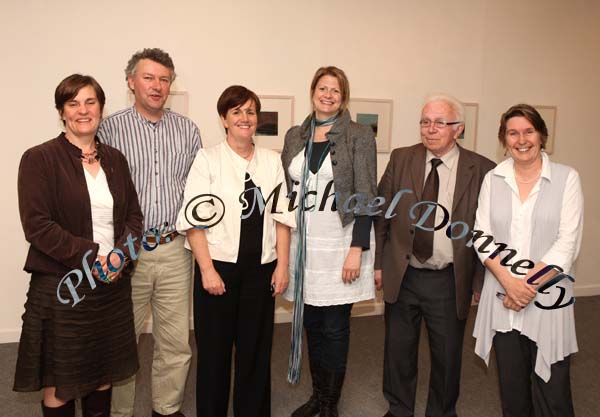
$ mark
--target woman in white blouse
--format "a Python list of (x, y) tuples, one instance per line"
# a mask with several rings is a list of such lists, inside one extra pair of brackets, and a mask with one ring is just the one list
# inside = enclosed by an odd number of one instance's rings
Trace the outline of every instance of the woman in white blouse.
[[(573, 291), (571, 279), (564, 279), (542, 292), (536, 290), (560, 271), (572, 276), (572, 267), (580, 247), (583, 219), (583, 198), (578, 173), (570, 167), (551, 162), (544, 150), (548, 136), (545, 122), (534, 108), (526, 104), (517, 104), (502, 115), (498, 136), (510, 157), (487, 174), (482, 185), (475, 228), (494, 239), (476, 240), (475, 246), (486, 267), (486, 275), (475, 325), (476, 353), (488, 363), (492, 343), (496, 352), (503, 413), (505, 417), (544, 416), (567, 417), (574, 416), (570, 385), (570, 355), (577, 350), (572, 299)], [(502, 242), (509, 248), (493, 258), (489, 257)]]
[(239, 417), (270, 417), (270, 361), (274, 314), (274, 297), (284, 291), (288, 284), (289, 230), (295, 223), (293, 215), (288, 209), (287, 190), (281, 162), (276, 152), (254, 146), (253, 139), (257, 126), (260, 101), (256, 94), (242, 86), (231, 86), (224, 91), (218, 100), (217, 109), (226, 132), (226, 140), (213, 147), (200, 150), (191, 168), (184, 194), (184, 203), (178, 218), (177, 229), (187, 234), (186, 247), (191, 248), (196, 260), (194, 290), (194, 326), (198, 353), (196, 402), (198, 417), (227, 417), (229, 395), (232, 347), (235, 343), (235, 375), (233, 402), (234, 414)]

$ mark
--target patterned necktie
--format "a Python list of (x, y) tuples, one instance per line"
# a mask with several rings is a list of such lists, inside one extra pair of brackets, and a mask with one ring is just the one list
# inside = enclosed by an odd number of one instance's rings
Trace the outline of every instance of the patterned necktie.
[[(413, 255), (422, 263), (428, 260), (433, 254), (433, 242), (434, 232), (416, 227), (413, 243)], [(432, 167), (424, 186), (422, 197), (422, 201), (430, 201), (437, 202), (439, 187), (439, 176), (436, 168), (443, 162), (438, 158), (432, 158), (431, 163)], [(433, 229), (435, 222), (435, 210), (428, 217), (422, 226), (429, 229)], [(419, 219), (423, 215), (428, 206), (422, 204)]]

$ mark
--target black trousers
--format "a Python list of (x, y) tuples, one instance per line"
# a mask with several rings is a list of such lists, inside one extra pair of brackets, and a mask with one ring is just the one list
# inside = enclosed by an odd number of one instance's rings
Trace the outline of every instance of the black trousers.
[(397, 302), (385, 304), (385, 319), (386, 333), (385, 340), (383, 393), (390, 405), (390, 412), (397, 417), (413, 417), (414, 410), (418, 370), (418, 350), (421, 322), (424, 318), (429, 340), (431, 359), (431, 370), (426, 412), (426, 417), (456, 417), (456, 404), (459, 394), (463, 338), (466, 320), (459, 320), (456, 311), (455, 282), (452, 266), (439, 271), (413, 268), (409, 266), (404, 277)]
[(332, 371), (341, 371), (346, 369), (347, 358), (349, 347), (350, 323), (350, 317), (353, 304), (348, 304), (319, 307), (305, 304), (304, 309), (304, 324), (307, 334), (307, 341), (310, 361), (320, 367)]
[(195, 266), (194, 309), (195, 336), (198, 349), (196, 399), (198, 417), (227, 417), (230, 384), (232, 349), (235, 344), (235, 359), (233, 408), (235, 417), (271, 417), (271, 371), (270, 367), (274, 316), (274, 299), (270, 290), (271, 277), (277, 262), (261, 265), (238, 264), (214, 261), (215, 268), (225, 283), (226, 292), (219, 296), (211, 295), (203, 289), (198, 265)]
[(537, 353), (537, 347), (535, 343), (515, 330), (507, 333), (497, 332), (493, 340), (496, 356), (499, 377), (503, 417), (573, 417), (574, 413), (570, 385), (570, 356), (551, 365), (551, 377), (546, 384), (534, 371)]

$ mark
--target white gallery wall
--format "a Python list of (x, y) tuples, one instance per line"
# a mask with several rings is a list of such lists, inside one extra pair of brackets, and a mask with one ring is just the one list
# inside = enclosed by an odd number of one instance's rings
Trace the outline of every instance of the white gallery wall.
[[(429, 92), (450, 92), (463, 101), (480, 103), (476, 150), (494, 160), (501, 158), (496, 137), (500, 113), (516, 102), (558, 106), (555, 151), (551, 159), (576, 167), (581, 175), (585, 196), (585, 229), (582, 248), (576, 267), (576, 292), (577, 296), (600, 294), (600, 258), (595, 252), (600, 234), (599, 163), (595, 160), (600, 153), (597, 123), (600, 117), (600, 0), (489, 0), (421, 1), (381, 0), (279, 1), (257, 0), (250, 2), (227, 0), (212, 2), (201, 0), (145, 1), (133, 0), (90, 2), (30, 0), (14, 1), (2, 0), (0, 19), (0, 43), (2, 54), (0, 116), (3, 129), (3, 162), (0, 167), (3, 203), (0, 209), (0, 224), (5, 236), (0, 243), (0, 255), (3, 272), (0, 296), (0, 342), (18, 341), (29, 276), (22, 270), (28, 245), (24, 240), (18, 213), (16, 183), (19, 158), (26, 149), (58, 135), (61, 126), (53, 105), (53, 90), (61, 79), (75, 71), (95, 76), (107, 93), (106, 115), (125, 106), (128, 99), (123, 69), (132, 52), (145, 47), (161, 47), (174, 58), (178, 77), (173, 88), (189, 92), (189, 116), (199, 125), (205, 145), (212, 145), (224, 139), (216, 111), (216, 99), (227, 86), (240, 83), (263, 95), (295, 95), (294, 121), (299, 124), (309, 111), (308, 87), (315, 69), (323, 65), (336, 65), (347, 71), (353, 97), (393, 99), (392, 147), (411, 145), (418, 140), (418, 121), (421, 102)], [(379, 154), (379, 175), (384, 170), (389, 154)]]

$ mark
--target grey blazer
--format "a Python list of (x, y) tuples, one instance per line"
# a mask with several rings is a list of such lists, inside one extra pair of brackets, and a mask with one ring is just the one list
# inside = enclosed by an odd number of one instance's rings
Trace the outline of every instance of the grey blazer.
[[(358, 124), (351, 120), (349, 112), (345, 110), (338, 118), (330, 130), (326, 135), (331, 143), (330, 154), (336, 194), (336, 203), (339, 215), (344, 227), (353, 221), (355, 215), (367, 215), (366, 205), (373, 200), (377, 193), (376, 143), (373, 131), (370, 127)], [(288, 190), (292, 190), (292, 181), (288, 173), (288, 169), (293, 158), (304, 149), (310, 137), (311, 113), (300, 126), (294, 126), (286, 133), (284, 145), (281, 156), (287, 184)], [(354, 193), (359, 193), (364, 199), (364, 203), (357, 206), (357, 214), (354, 210), (344, 211), (344, 204)], [(357, 201), (353, 201), (348, 207), (353, 208)]]

